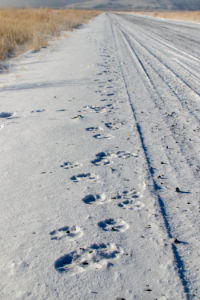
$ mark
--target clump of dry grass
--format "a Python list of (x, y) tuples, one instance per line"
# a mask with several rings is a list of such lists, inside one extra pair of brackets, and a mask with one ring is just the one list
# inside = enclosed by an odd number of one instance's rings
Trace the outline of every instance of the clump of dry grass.
[(200, 11), (186, 11), (182, 12), (132, 12), (130, 13), (136, 14), (148, 16), (157, 17), (166, 19), (170, 19), (184, 21), (188, 21), (200, 23)]
[(48, 36), (59, 36), (60, 32), (65, 30), (69, 31), (81, 24), (86, 23), (90, 19), (95, 17), (101, 12), (97, 11), (75, 10), (76, 9), (68, 10), (55, 10), (48, 8), (42, 8), (36, 9), (32, 8), (22, 9), (6, 8), (8, 9), (0, 9), (0, 60), (4, 60), (9, 57), (23, 51), (30, 49), (39, 50), (39, 47), (48, 45)]

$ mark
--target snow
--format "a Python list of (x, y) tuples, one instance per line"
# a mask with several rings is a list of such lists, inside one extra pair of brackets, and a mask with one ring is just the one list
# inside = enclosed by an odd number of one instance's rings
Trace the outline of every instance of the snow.
[(0, 128), (1, 204), (0, 232), (1, 246), (0, 268), (1, 288), (1, 299), (62, 299), (100, 299), (169, 299), (200, 299), (199, 220), (199, 124), (200, 116), (199, 97), (200, 59), (199, 46), (199, 25), (180, 22), (153, 20), (143, 17), (104, 14), (75, 31), (35, 53), (31, 51), (11, 61), (8, 74), (1, 74)]

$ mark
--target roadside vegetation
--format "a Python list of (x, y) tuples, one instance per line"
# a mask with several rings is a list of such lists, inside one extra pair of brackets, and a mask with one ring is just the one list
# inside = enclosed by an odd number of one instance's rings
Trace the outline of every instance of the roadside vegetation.
[(200, 23), (200, 11), (185, 11), (183, 12), (132, 12), (130, 13), (136, 14), (155, 17), (161, 18), (168, 19), (187, 21)]
[(47, 46), (49, 39), (59, 36), (61, 31), (69, 31), (81, 24), (89, 22), (88, 20), (95, 17), (102, 12), (98, 11), (76, 10), (75, 9), (69, 10), (55, 10), (48, 8), (38, 8), (40, 9), (29, 8), (23, 9), (8, 8), (4, 9), (0, 9), (0, 61), (4, 60), (10, 57), (15, 56), (29, 49), (34, 49), (36, 52), (41, 47)]

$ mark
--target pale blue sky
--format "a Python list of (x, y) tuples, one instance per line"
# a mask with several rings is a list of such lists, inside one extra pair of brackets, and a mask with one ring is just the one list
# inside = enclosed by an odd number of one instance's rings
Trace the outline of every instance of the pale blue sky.
[[(140, 10), (144, 8), (146, 10), (152, 9), (155, 10), (159, 9), (162, 10), (170, 9), (168, 10), (200, 10), (200, 0), (106, 0), (102, 0), (102, 4), (103, 4), (101, 8), (111, 8), (111, 3), (113, 7), (118, 8), (121, 10), (124, 5), (124, 9), (131, 9), (133, 10), (139, 6)], [(64, 7), (69, 4), (87, 2), (86, 8), (94, 8), (99, 7), (100, 1), (98, 0), (0, 0), (0, 8), (7, 7), (41, 7), (39, 6), (48, 7)]]
[(0, 0), (0, 7), (25, 7), (29, 6), (34, 7), (38, 7), (43, 6), (48, 7), (52, 6), (57, 7), (63, 7), (68, 4), (72, 3), (83, 2), (87, 0)]

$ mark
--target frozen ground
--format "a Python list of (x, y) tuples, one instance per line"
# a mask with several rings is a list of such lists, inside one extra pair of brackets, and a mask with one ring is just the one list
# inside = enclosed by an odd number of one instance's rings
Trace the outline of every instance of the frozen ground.
[(199, 25), (140, 17), (102, 14), (83, 28), (75, 31), (67, 38), (63, 38), (37, 53), (26, 53), (20, 58), (11, 61), (10, 72), (0, 75), (0, 164), (1, 170), (0, 267), (1, 299), (62, 300), (125, 299), (156, 300), (200, 299), (200, 237), (199, 233), (200, 217), (199, 181), (200, 166), (199, 151), (200, 90), (199, 83), (200, 78)]

